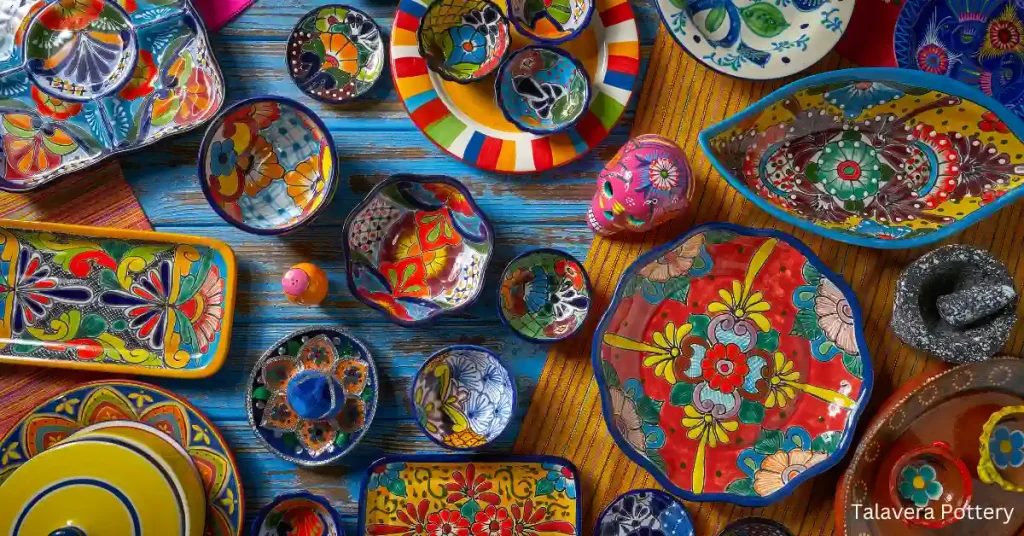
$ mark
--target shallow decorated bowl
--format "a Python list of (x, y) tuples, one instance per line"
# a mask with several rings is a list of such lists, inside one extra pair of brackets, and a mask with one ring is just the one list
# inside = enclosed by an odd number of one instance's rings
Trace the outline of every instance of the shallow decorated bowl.
[(328, 103), (341, 103), (362, 95), (371, 89), (383, 71), (385, 60), (385, 48), (380, 28), (368, 14), (347, 5), (333, 4), (316, 8), (303, 17), (293, 30), (287, 45), (287, 62), (290, 75), (299, 88), (310, 97)]
[(454, 345), (442, 349), (430, 356), (421, 367), (414, 378), (410, 399), (413, 414), (421, 429), (431, 441), (445, 448), (456, 450), (470, 450), (484, 446), (498, 438), (510, 422), (517, 405), (517, 395), (514, 377), (498, 355), (485, 348), (471, 345)]
[(483, 290), (485, 271), (494, 249), (494, 232), (486, 216), (463, 185), (450, 177), (399, 174), (393, 176), (377, 185), (349, 215), (343, 229), (347, 282), (353, 296), (381, 312), (393, 322), (405, 326), (427, 323), (444, 314), (451, 314), (469, 307)]
[(540, 45), (531, 45), (518, 50), (502, 63), (495, 81), (495, 97), (499, 107), (507, 120), (523, 131), (540, 135), (562, 132), (576, 125), (589, 106), (591, 90), (589, 76), (582, 63), (562, 49)]
[(251, 536), (309, 535), (314, 536), (344, 536), (341, 517), (326, 498), (307, 492), (295, 492), (280, 495), (260, 510), (252, 523)]
[(332, 137), (323, 122), (312, 110), (293, 100), (280, 97), (258, 97), (240, 102), (221, 113), (210, 125), (202, 142), (199, 155), (199, 177), (204, 194), (216, 212), (229, 223), (247, 232), (264, 235), (283, 234), (307, 225), (315, 219), (330, 202), (337, 187), (337, 159)]
[(970, 504), (973, 486), (972, 477), (964, 462), (952, 452), (948, 444), (938, 441), (930, 445), (919, 447), (903, 454), (893, 466), (889, 476), (889, 489), (892, 506), (903, 511), (910, 509), (916, 513), (912, 516), (906, 516), (904, 521), (907, 525), (938, 529), (959, 521), (954, 512), (959, 511)]
[(476, 82), (493, 73), (508, 55), (511, 44), (509, 22), (501, 8), (489, 0), (439, 0), (429, 4), (421, 17), (416, 35), (419, 53), (426, 61), (428, 68), (445, 80), (463, 84)]
[(512, 260), (506, 267), (500, 279), (498, 316), (517, 335), (533, 342), (552, 342), (565, 339), (577, 333), (586, 319), (591, 305), (591, 285), (585, 270), (580, 262), (564, 251), (548, 248), (540, 248), (525, 252)]
[(694, 528), (689, 515), (683, 503), (668, 493), (655, 489), (640, 489), (629, 491), (617, 497), (599, 514), (594, 536), (646, 535), (653, 536), (695, 536)]
[(994, 213), (1024, 194), (1024, 122), (990, 97), (977, 90), (948, 78), (912, 70), (874, 68), (842, 70), (815, 75), (784, 86), (740, 113), (700, 133), (701, 148), (728, 182), (757, 206), (785, 222), (835, 240), (876, 248), (908, 248), (926, 245), (947, 238)]
[(1024, 406), (1008, 406), (992, 414), (983, 427), (980, 439), (980, 455), (977, 470), (979, 478), (983, 483), (996, 485), (1008, 491), (1024, 492)]
[(595, 0), (507, 0), (508, 15), (517, 31), (522, 35), (540, 42), (555, 44), (566, 42), (580, 35), (590, 22), (595, 10)]

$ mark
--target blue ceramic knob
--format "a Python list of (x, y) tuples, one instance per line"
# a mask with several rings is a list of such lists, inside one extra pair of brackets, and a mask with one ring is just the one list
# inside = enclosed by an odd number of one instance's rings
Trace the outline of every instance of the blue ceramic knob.
[(288, 402), (296, 413), (303, 419), (316, 420), (326, 420), (337, 415), (344, 405), (345, 396), (342, 386), (337, 380), (319, 371), (310, 370), (301, 372), (289, 382), (286, 392)]

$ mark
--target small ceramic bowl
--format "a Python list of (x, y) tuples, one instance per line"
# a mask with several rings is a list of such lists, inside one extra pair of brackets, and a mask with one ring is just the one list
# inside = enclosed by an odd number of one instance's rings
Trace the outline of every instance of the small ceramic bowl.
[(512, 260), (506, 267), (501, 277), (498, 303), (499, 317), (516, 335), (533, 342), (552, 342), (569, 338), (579, 331), (587, 317), (590, 308), (592, 291), (587, 273), (579, 261), (564, 251), (548, 248), (540, 248), (525, 252)]
[(275, 536), (297, 534), (308, 534), (318, 536), (344, 536), (341, 517), (326, 498), (307, 492), (295, 492), (278, 495), (274, 500), (259, 511), (251, 527), (251, 536)]
[[(617, 497), (599, 514), (594, 536), (619, 536), (623, 534), (661, 534), (675, 536), (694, 536), (693, 524), (683, 503), (673, 496), (661, 490), (653, 489), (640, 489), (629, 491)], [(646, 527), (660, 527), (660, 531), (642, 532), (633, 532)]]
[(380, 28), (370, 16), (359, 10), (346, 5), (334, 4), (316, 8), (303, 17), (293, 30), (287, 45), (287, 59), (289, 72), (293, 80), (302, 91), (314, 99), (329, 103), (341, 103), (359, 96), (370, 90), (383, 71), (385, 63), (385, 46)]
[(203, 191), (215, 211), (229, 223), (247, 232), (263, 235), (275, 235), (293, 231), (312, 222), (328, 205), (337, 187), (337, 160), (333, 140), (326, 126), (314, 112), (296, 101), (280, 97), (258, 97), (238, 103), (221, 113), (211, 124), (204, 137), (199, 154), (199, 177)]
[(591, 91), (589, 75), (579, 61), (561, 49), (540, 45), (533, 45), (518, 50), (502, 63), (495, 81), (495, 98), (506, 119), (521, 130), (540, 135), (545, 135), (564, 131), (574, 126), (582, 117), (589, 104)]
[(471, 450), (484, 446), (499, 437), (511, 420), (517, 404), (517, 394), (513, 376), (500, 358), (488, 349), (471, 345), (455, 345), (441, 349), (426, 360), (415, 376), (410, 397), (412, 411), (419, 426), (429, 439), (442, 447), (454, 450)]
[(1024, 492), (1024, 406), (1010, 406), (993, 413), (983, 427), (980, 439), (980, 456), (977, 470), (979, 478), (984, 483), (997, 485), (1008, 491)]
[(792, 534), (786, 527), (775, 521), (763, 518), (753, 517), (741, 519), (729, 524), (718, 536), (792, 536)]
[(911, 508), (917, 511), (917, 515), (903, 517), (906, 525), (938, 529), (959, 521), (953, 511), (969, 505), (972, 494), (972, 478), (964, 462), (951, 451), (949, 445), (943, 442), (936, 442), (930, 446), (924, 446), (908, 451), (897, 460), (889, 474), (889, 486), (890, 498), (894, 507), (901, 509)]
[(510, 51), (511, 38), (508, 19), (497, 5), (488, 0), (438, 0), (430, 4), (421, 18), (417, 32), (419, 54), (425, 59), (429, 68), (445, 80), (465, 84), (478, 81), (495, 71)]
[(563, 43), (576, 37), (588, 26), (595, 10), (595, 0), (562, 0), (548, 1), (526, 0), (508, 0), (508, 15), (517, 31), (521, 34), (542, 43), (555, 44)]

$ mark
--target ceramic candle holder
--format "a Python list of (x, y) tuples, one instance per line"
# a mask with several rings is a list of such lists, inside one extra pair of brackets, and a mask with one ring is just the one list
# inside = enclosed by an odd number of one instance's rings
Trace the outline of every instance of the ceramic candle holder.
[(499, 107), (507, 120), (523, 131), (541, 135), (562, 132), (572, 127), (581, 119), (589, 104), (591, 91), (589, 76), (581, 62), (561, 49), (539, 45), (532, 45), (518, 50), (502, 63), (495, 81), (495, 97)]
[(334, 4), (316, 8), (301, 19), (292, 32), (287, 47), (287, 60), (290, 75), (298, 87), (310, 97), (328, 103), (341, 103), (359, 96), (370, 90), (382, 73), (385, 63), (385, 47), (379, 26), (368, 14), (349, 6)]
[(541, 248), (528, 251), (514, 258), (507, 266), (502, 274), (499, 292), (499, 317), (516, 335), (533, 342), (552, 342), (569, 338), (579, 331), (587, 317), (591, 303), (591, 288), (589, 279), (581, 263), (569, 254), (555, 249)]
[(997, 485), (1008, 491), (1024, 492), (1024, 406), (1010, 406), (993, 413), (984, 426), (980, 440), (980, 457), (977, 469), (979, 479), (984, 483)]
[(964, 462), (951, 451), (949, 445), (943, 442), (936, 442), (932, 445), (916, 448), (902, 455), (893, 466), (889, 476), (889, 492), (893, 507), (900, 509), (910, 508), (917, 510), (917, 516), (908, 516), (903, 520), (907, 525), (938, 529), (959, 521), (952, 511), (969, 505), (972, 494), (972, 478)]
[(595, 10), (595, 0), (508, 0), (508, 9), (509, 17), (520, 34), (543, 43), (558, 44), (575, 38), (588, 26)]
[(508, 19), (497, 5), (488, 0), (439, 0), (429, 4), (420, 21), (417, 36), (419, 53), (427, 62), (428, 68), (446, 80), (462, 84), (476, 82), (494, 72), (509, 53), (511, 41)]
[(312, 536), (344, 536), (341, 517), (326, 498), (306, 492), (280, 494), (274, 500), (259, 511), (251, 527), (251, 536), (274, 536), (298, 534), (308, 534)]

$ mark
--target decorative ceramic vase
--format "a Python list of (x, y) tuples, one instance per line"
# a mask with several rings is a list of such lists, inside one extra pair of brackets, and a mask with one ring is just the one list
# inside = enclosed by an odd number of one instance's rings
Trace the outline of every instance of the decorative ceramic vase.
[[(655, 489), (640, 489), (629, 491), (615, 498), (598, 516), (594, 536), (616, 536), (638, 534), (681, 536), (695, 536), (694, 527), (683, 503), (668, 493)], [(646, 528), (651, 532), (642, 532)]]
[(609, 236), (623, 231), (644, 232), (685, 213), (689, 206), (694, 187), (691, 169), (684, 152), (673, 141), (655, 134), (645, 134), (629, 140), (604, 168), (597, 178), (597, 190), (588, 209), (588, 224), (595, 233), (605, 236)]
[(368, 14), (350, 6), (338, 4), (333, 4), (316, 8), (303, 17), (293, 30), (287, 45), (287, 60), (289, 72), (296, 85), (310, 97), (328, 103), (341, 103), (355, 98), (369, 91), (380, 77), (385, 65), (385, 47), (379, 26)]
[(510, 51), (511, 40), (508, 20), (500, 8), (489, 0), (436, 0), (427, 7), (420, 20), (417, 35), (419, 53), (426, 61), (429, 69), (448, 81), (464, 84), (478, 81), (495, 71)]
[(498, 306), (499, 317), (516, 335), (533, 342), (553, 342), (566, 339), (576, 334), (586, 320), (591, 304), (591, 288), (589, 279), (581, 263), (569, 254), (559, 250), (547, 248), (540, 248), (528, 251), (516, 257), (506, 267), (500, 279)]
[(562, 132), (576, 125), (589, 106), (591, 91), (589, 75), (581, 63), (562, 49), (534, 44), (517, 50), (501, 66), (495, 81), (495, 97), (499, 107), (507, 120), (523, 131), (540, 135)]
[(312, 306), (320, 304), (327, 296), (329, 288), (329, 281), (325, 272), (317, 266), (311, 263), (301, 263), (294, 266), (286, 272), (282, 279), (282, 288), (287, 299), (293, 303)]
[(507, 4), (509, 17), (519, 33), (537, 41), (552, 44), (559, 44), (570, 40), (580, 35), (590, 22), (595, 10), (594, 0), (508, 0)]
[(340, 515), (324, 497), (303, 491), (278, 495), (272, 502), (261, 508), (253, 522), (251, 529), (251, 536), (280, 536), (284, 535), (345, 536)]
[(970, 505), (972, 493), (972, 478), (964, 462), (951, 451), (948, 444), (938, 441), (929, 446), (923, 446), (907, 452), (894, 464), (889, 477), (889, 491), (893, 507), (900, 509), (913, 509), (917, 514), (903, 518), (907, 525), (938, 529), (959, 521), (954, 512)]
[(994, 484), (1008, 491), (1024, 492), (1024, 406), (1008, 406), (992, 414), (983, 427), (980, 439), (980, 457), (977, 469), (979, 479), (986, 484)]

